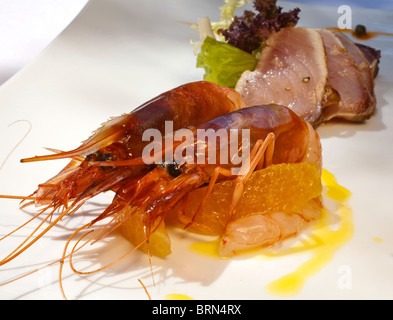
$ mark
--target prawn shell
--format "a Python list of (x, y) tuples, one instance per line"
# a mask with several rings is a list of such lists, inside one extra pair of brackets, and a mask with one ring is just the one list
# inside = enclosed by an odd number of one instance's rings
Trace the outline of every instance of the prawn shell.
[[(283, 106), (274, 104), (268, 105), (261, 105), (249, 107), (226, 114), (201, 124), (196, 128), (207, 131), (212, 129), (216, 132), (222, 128), (229, 132), (234, 129), (239, 131), (239, 135), (242, 130), (248, 130), (250, 134), (250, 149), (259, 140), (266, 139), (269, 133), (274, 133), (275, 137), (274, 150), (272, 162), (276, 164), (283, 163), (298, 163), (303, 161), (307, 154), (310, 141), (310, 129), (305, 121), (301, 120), (296, 114), (289, 109)], [(230, 157), (225, 162), (231, 164)], [(218, 143), (216, 148), (223, 148)], [(216, 154), (220, 155), (220, 150), (217, 150)]]

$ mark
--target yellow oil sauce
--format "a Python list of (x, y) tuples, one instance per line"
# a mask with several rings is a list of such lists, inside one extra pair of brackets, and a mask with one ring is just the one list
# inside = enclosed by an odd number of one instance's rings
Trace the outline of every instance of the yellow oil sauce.
[(167, 300), (192, 300), (194, 299), (186, 295), (182, 294), (168, 294), (166, 295), (165, 295), (164, 299)]
[(199, 242), (193, 243), (190, 247), (191, 250), (199, 254), (213, 258), (226, 259), (226, 257), (222, 257), (218, 255), (218, 251), (220, 239), (215, 240), (203, 242)]
[[(317, 273), (332, 260), (337, 250), (346, 244), (352, 237), (354, 229), (353, 224), (353, 215), (348, 203), (351, 193), (345, 188), (338, 184), (334, 175), (326, 170), (322, 170), (322, 181), (324, 188), (324, 202), (329, 202), (324, 206), (322, 218), (310, 227), (309, 234), (287, 249), (267, 250), (260, 250), (253, 252), (266, 258), (276, 258), (291, 254), (299, 253), (299, 252), (308, 254), (309, 258), (294, 271), (270, 283), (266, 287), (266, 291), (271, 294), (278, 296), (293, 296), (299, 293), (308, 279)], [(212, 257), (218, 257), (218, 241), (212, 241), (212, 242), (196, 243), (190, 247), (195, 252)]]
[(284, 276), (274, 281), (267, 285), (266, 289), (269, 293), (280, 296), (292, 296), (299, 293), (308, 279), (318, 272), (332, 260), (337, 250), (347, 243), (352, 237), (354, 231), (352, 211), (348, 205), (348, 200), (350, 197), (350, 192), (346, 189), (338, 184), (334, 176), (324, 169), (322, 175), (322, 180), (324, 187), (325, 199), (334, 202), (334, 209), (324, 208), (323, 216), (312, 228), (309, 237), (301, 241), (294, 247), (275, 253), (271, 253), (270, 256), (289, 254), (293, 252), (298, 252), (300, 246), (302, 252), (306, 252), (310, 254), (310, 258), (298, 267), (295, 271)]

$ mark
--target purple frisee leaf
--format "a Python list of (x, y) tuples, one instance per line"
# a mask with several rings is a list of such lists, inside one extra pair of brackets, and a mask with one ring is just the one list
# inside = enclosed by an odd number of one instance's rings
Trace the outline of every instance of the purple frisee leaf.
[(222, 33), (228, 43), (238, 48), (250, 53), (259, 48), (264, 44), (269, 36), (273, 31), (277, 32), (282, 28), (295, 26), (298, 22), (300, 9), (296, 8), (287, 12), (282, 12), (282, 7), (276, 5), (276, 0), (254, 0), (254, 7), (259, 13), (252, 12), (254, 11), (245, 10), (242, 16), (235, 16), (233, 21), (228, 29), (224, 29)]

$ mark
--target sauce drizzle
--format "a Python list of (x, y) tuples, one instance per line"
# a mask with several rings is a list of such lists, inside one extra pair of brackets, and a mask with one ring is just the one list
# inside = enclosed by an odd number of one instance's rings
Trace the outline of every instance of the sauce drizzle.
[[(336, 251), (347, 243), (352, 237), (354, 231), (353, 224), (353, 214), (347, 202), (351, 194), (348, 190), (338, 184), (334, 176), (324, 169), (322, 175), (322, 181), (325, 188), (325, 195), (324, 200), (331, 201), (330, 205), (325, 204), (325, 206), (322, 218), (314, 225), (308, 239), (300, 241), (301, 251), (306, 252), (311, 254), (311, 258), (298, 267), (295, 271), (284, 276), (268, 284), (266, 288), (268, 293), (279, 296), (292, 296), (299, 293), (307, 280), (318, 272), (330, 262), (334, 257)], [(284, 250), (280, 250), (275, 253), (268, 254), (272, 257), (284, 255), (299, 251), (299, 247), (297, 246)], [(332, 223), (338, 219), (338, 223)], [(337, 208), (330, 208), (331, 205)]]
[(350, 29), (341, 29), (337, 27), (328, 27), (325, 29), (337, 31), (345, 33), (349, 33), (355, 38), (359, 40), (368, 40), (375, 37), (380, 36), (393, 36), (393, 33), (383, 32), (371, 32), (367, 31), (364, 35), (358, 35), (354, 30)]
[(165, 295), (164, 300), (195, 300), (189, 296), (182, 294), (178, 294), (174, 293), (176, 294), (169, 294)]

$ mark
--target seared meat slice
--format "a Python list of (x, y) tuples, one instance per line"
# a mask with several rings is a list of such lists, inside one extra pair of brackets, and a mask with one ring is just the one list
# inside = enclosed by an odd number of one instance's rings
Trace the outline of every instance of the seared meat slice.
[(362, 121), (370, 117), (374, 112), (376, 104), (376, 99), (374, 91), (374, 78), (378, 71), (378, 64), (380, 57), (380, 51), (366, 46), (354, 43), (343, 34), (336, 31), (291, 27), (272, 34), (267, 41), (267, 46), (263, 49), (256, 70), (244, 72), (238, 82), (236, 88), (249, 106), (270, 103), (280, 104), (288, 107), (305, 120), (316, 126), (321, 122), (336, 118), (342, 118), (352, 121)]
[(371, 47), (362, 44), (356, 43), (354, 44), (361, 50), (365, 57), (368, 62), (369, 62), (374, 78), (377, 76), (379, 69), (379, 61), (381, 57), (381, 51)]
[(374, 77), (371, 70), (369, 61), (367, 60), (362, 52), (351, 40), (341, 33), (328, 30), (320, 30), (321, 35), (326, 49), (326, 53), (328, 69), (328, 80), (330, 84), (340, 95), (340, 100), (337, 104), (330, 105), (326, 108), (323, 117), (323, 122), (337, 117), (353, 121), (362, 121), (370, 117), (373, 113), (375, 108), (376, 102), (374, 91)]
[[(364, 81), (367, 90), (372, 94), (374, 94), (374, 72), (373, 68), (379, 64), (371, 61), (366, 57), (364, 52), (360, 47), (366, 47), (355, 43), (342, 33), (337, 31), (332, 30), (331, 32), (338, 38), (349, 54), (353, 57), (358, 68)], [(367, 47), (368, 48), (372, 49), (373, 48)]]
[(236, 88), (249, 106), (273, 103), (287, 106), (304, 119), (315, 125), (320, 122), (323, 112), (323, 103), (328, 100), (325, 95), (332, 92), (328, 88), (328, 72), (325, 51), (321, 36), (317, 30), (305, 28), (297, 28), (289, 27), (272, 34), (267, 41), (267, 46), (263, 49), (255, 71), (245, 71), (237, 83)]

